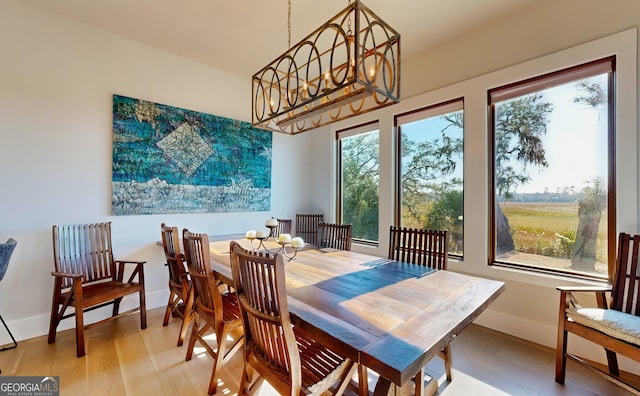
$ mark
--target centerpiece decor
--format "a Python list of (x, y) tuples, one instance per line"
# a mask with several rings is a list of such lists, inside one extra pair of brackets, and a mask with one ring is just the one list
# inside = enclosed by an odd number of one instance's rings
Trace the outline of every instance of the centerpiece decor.
[[(290, 234), (284, 233), (278, 235), (277, 231), (278, 225), (278, 220), (274, 218), (270, 218), (266, 220), (265, 225), (268, 229), (268, 231), (262, 230), (252, 230), (246, 231), (245, 238), (251, 242), (251, 248), (255, 251), (263, 250), (273, 254), (281, 253), (286, 259), (288, 261), (294, 260), (298, 250), (304, 248), (305, 244), (302, 238), (298, 237), (292, 238)], [(265, 244), (268, 242), (276, 242), (279, 246), (270, 248)]]

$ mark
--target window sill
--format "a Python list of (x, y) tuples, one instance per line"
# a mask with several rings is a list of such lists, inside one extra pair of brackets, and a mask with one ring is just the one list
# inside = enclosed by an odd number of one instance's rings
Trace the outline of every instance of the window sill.
[(509, 281), (556, 289), (557, 286), (590, 285), (600, 286), (608, 283), (606, 280), (599, 281), (597, 280), (580, 278), (558, 274), (554, 274), (530, 271), (523, 269), (497, 265), (488, 265), (485, 263), (471, 263), (458, 260), (449, 260), (449, 270), (475, 276), (488, 278), (503, 281)]

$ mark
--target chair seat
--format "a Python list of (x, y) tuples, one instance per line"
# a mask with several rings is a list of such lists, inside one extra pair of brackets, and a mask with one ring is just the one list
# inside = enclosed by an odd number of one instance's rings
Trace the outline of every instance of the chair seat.
[[(143, 286), (138, 283), (126, 283), (118, 281), (108, 281), (106, 282), (96, 283), (84, 286), (82, 289), (83, 300), (82, 305), (84, 307), (89, 307), (134, 293), (141, 291)], [(69, 304), (69, 305), (76, 306), (76, 299), (74, 295)], [(70, 290), (61, 294), (65, 299), (72, 291)]]
[(640, 346), (640, 317), (618, 311), (612, 309), (590, 308), (570, 308), (566, 310), (568, 318), (580, 324), (597, 330), (610, 336), (629, 343)]
[[(223, 317), (222, 319), (224, 323), (228, 323), (237, 322), (236, 325), (241, 325), (241, 316), (236, 293), (226, 293), (221, 295)], [(200, 316), (213, 323), (215, 314), (213, 310), (200, 303), (196, 297), (196, 309)]]
[(339, 356), (334, 352), (320, 344), (309, 336), (299, 328), (294, 327), (294, 332), (300, 354), (300, 360), (302, 372), (302, 386), (311, 394), (318, 394), (325, 390), (339, 380), (343, 374), (346, 366), (352, 364), (349, 360)]

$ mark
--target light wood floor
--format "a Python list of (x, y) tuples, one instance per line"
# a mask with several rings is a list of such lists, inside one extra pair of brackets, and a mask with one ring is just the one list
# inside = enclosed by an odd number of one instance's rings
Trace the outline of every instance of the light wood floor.
[[(70, 330), (58, 333), (56, 344), (47, 344), (46, 336), (20, 341), (18, 348), (0, 353), (0, 368), (3, 375), (40, 376), (60, 376), (61, 395), (205, 395), (212, 367), (212, 359), (196, 344), (198, 354), (189, 362), (184, 361), (186, 346), (176, 347), (180, 320), (172, 319), (168, 327), (161, 327), (164, 309), (148, 310), (148, 329), (140, 330), (138, 316), (134, 314), (86, 331), (87, 356), (76, 359), (74, 333)], [(453, 363), (453, 381), (447, 384), (443, 378), (444, 369), (441, 359), (435, 358), (427, 367), (428, 374), (440, 379), (441, 384), (437, 394), (445, 396), (456, 395), (629, 395), (625, 391), (569, 361), (565, 387), (554, 382), (554, 354), (553, 350), (472, 324), (452, 343)], [(237, 392), (242, 364), (240, 352), (225, 366), (219, 379), (218, 395), (234, 396)], [(260, 395), (273, 395), (273, 390), (266, 385), (261, 390)]]

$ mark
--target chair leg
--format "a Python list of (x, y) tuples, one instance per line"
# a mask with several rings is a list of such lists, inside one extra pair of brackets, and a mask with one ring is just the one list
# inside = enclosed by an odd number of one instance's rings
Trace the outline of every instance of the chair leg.
[(208, 390), (208, 394), (211, 395), (215, 394), (217, 389), (216, 375), (218, 371), (223, 365), (224, 360), (226, 351), (226, 339), (229, 332), (228, 328), (223, 326), (222, 331), (216, 331), (216, 335), (217, 341), (218, 346), (216, 355), (214, 358), (214, 363), (211, 376)]
[(51, 344), (55, 342), (57, 333), (57, 327), (60, 321), (60, 317), (63, 316), (58, 314), (58, 308), (60, 300), (59, 292), (61, 288), (61, 278), (56, 277), (54, 281), (54, 286), (52, 300), (52, 305), (50, 319), (50, 323), (48, 337), (48, 343)]
[(74, 282), (73, 285), (75, 300), (75, 306), (76, 336), (77, 357), (81, 357), (85, 355), (84, 323), (83, 314), (84, 314), (83, 307), (83, 301), (82, 282)]
[(146, 298), (144, 286), (144, 273), (141, 269), (138, 273), (138, 277), (139, 283), (143, 286), (139, 293), (140, 313), (141, 329), (147, 329), (146, 310)]
[(193, 321), (194, 315), (192, 311), (193, 307), (193, 291), (190, 291), (187, 301), (185, 306), (184, 315), (182, 319), (182, 323), (178, 339), (177, 346), (182, 346), (188, 329), (189, 324)]
[(122, 298), (123, 297), (114, 299), (113, 303), (112, 316), (117, 316), (119, 313), (120, 301), (121, 303)]
[(59, 316), (57, 310), (57, 303), (54, 301), (50, 318), (50, 323), (48, 337), (48, 344), (51, 344), (55, 342), (57, 333), (57, 327), (60, 321)]
[(165, 314), (163, 321), (163, 327), (168, 325), (169, 320), (176, 306), (178, 300), (177, 299), (177, 295), (172, 291), (170, 291), (170, 294)]
[(199, 316), (196, 313), (192, 322), (192, 329), (189, 338), (186, 354), (185, 360), (188, 361), (192, 359), (193, 351), (195, 344), (196, 340), (198, 336), (200, 320)]
[(556, 357), (555, 381), (560, 384), (564, 384), (565, 380), (566, 372), (567, 334), (565, 328), (566, 309), (568, 296), (565, 292), (561, 292), (560, 303), (557, 340)]
[(607, 358), (608, 366), (610, 374), (617, 376), (619, 375), (619, 371), (616, 353), (605, 348), (605, 350)]
[(76, 308), (76, 312), (75, 316), (76, 320), (76, 339), (77, 353), (77, 357), (81, 357), (85, 355), (84, 329), (83, 312), (82, 308)]
[(8, 327), (5, 322), (1, 315), (0, 316), (0, 320), (4, 326), (6, 330), (10, 336), (13, 342), (13, 345), (10, 347), (3, 347), (0, 351), (3, 351), (16, 348), (18, 344), (17, 343), (13, 335)]

